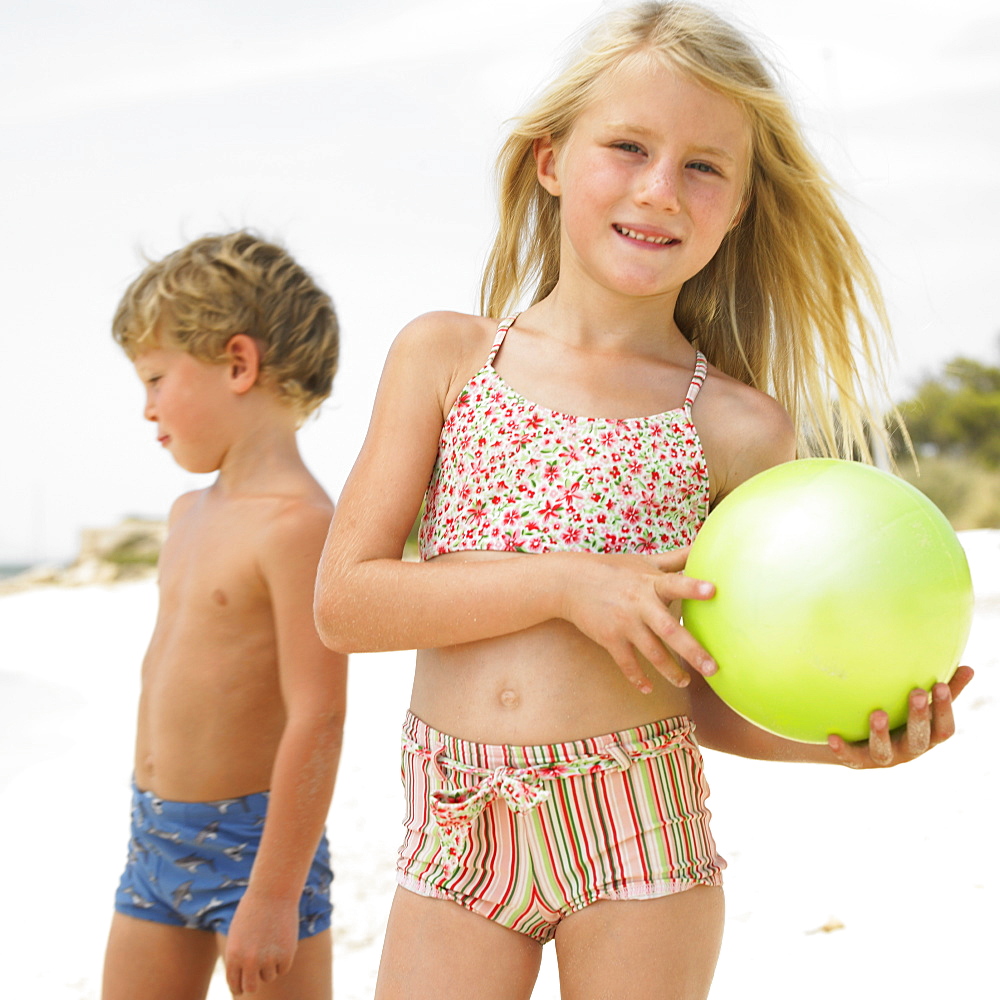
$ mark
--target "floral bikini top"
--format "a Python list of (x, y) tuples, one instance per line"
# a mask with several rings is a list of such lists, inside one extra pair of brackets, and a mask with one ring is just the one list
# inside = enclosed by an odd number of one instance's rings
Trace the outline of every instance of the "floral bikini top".
[(691, 544), (709, 511), (709, 482), (704, 453), (692, 419), (692, 408), (707, 372), (706, 359), (699, 351), (684, 406), (652, 416), (613, 418), (577, 416), (540, 407), (514, 391), (492, 366), (513, 319), (501, 322), (487, 362), (465, 385), (444, 422), (418, 534), (421, 559), (461, 550), (490, 550), (538, 553), (556, 550), (589, 551), (604, 553), (654, 553)]

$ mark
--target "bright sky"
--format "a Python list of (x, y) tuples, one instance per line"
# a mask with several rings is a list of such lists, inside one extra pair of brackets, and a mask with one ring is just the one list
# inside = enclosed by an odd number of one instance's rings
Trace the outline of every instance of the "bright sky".
[[(594, 0), (285, 0), (174, 0), (167, 2), (7, 0), (0, 49), (2, 222), (3, 362), (0, 366), (0, 563), (71, 558), (82, 527), (114, 524), (124, 514), (164, 515), (174, 495), (206, 481), (182, 472), (156, 444), (154, 427), (142, 421), (140, 385), (107, 332), (119, 295), (142, 266), (141, 253), (159, 257), (202, 233), (248, 225), (284, 243), (332, 294), (343, 326), (342, 366), (333, 398), (302, 434), (306, 459), (331, 493), (338, 493), (362, 438), (382, 360), (393, 335), (410, 317), (435, 308), (474, 310), (477, 280), (493, 225), (491, 165), (503, 120), (517, 112), (566, 51), (567, 38), (606, 6)], [(912, 1), (849, 0), (819, 5), (793, 0), (716, 1), (711, 5), (750, 29), (776, 58), (819, 152), (846, 193), (848, 213), (873, 256), (888, 298), (900, 353), (892, 381), (898, 398), (956, 353), (995, 360), (1000, 317), (997, 230), (1000, 208), (1000, 13), (994, 0)]]

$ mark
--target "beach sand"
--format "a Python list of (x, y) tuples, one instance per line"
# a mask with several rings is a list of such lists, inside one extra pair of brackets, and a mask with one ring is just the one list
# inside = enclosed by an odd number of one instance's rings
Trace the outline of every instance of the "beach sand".
[[(977, 615), (965, 659), (979, 674), (958, 704), (959, 733), (954, 740), (911, 765), (882, 772), (752, 762), (706, 751), (716, 838), (727, 860), (727, 929), (712, 997), (827, 1000), (904, 995), (910, 1000), (989, 997), (998, 932), (996, 751), (993, 736), (1000, 726), (1000, 531), (963, 533), (977, 592)], [(0, 599), (0, 817), (4, 867), (2, 920), (3, 996), (18, 1000), (96, 1000), (113, 894), (126, 852), (131, 761), (139, 667), (155, 616), (156, 585), (146, 581), (105, 586), (35, 588)], [(340, 1000), (371, 998), (384, 926), (394, 886), (393, 870), (402, 807), (398, 781), (398, 728), (408, 701), (412, 653), (353, 656), (345, 750), (329, 827), (335, 870), (335, 996)], [(554, 949), (548, 947), (534, 999), (558, 998)], [(209, 997), (224, 1000), (230, 995), (218, 975)]]

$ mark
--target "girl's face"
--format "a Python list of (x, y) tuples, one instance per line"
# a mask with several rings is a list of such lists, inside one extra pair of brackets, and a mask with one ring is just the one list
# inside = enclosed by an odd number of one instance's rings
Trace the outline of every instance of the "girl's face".
[(602, 286), (627, 296), (676, 296), (682, 284), (706, 265), (740, 215), (750, 153), (749, 127), (743, 113), (732, 101), (706, 89), (670, 67), (636, 61), (623, 65), (607, 82), (601, 95), (582, 113), (566, 138), (557, 144), (541, 139), (535, 146), (539, 183), (560, 200), (561, 232), (560, 282), (575, 273), (587, 275)]

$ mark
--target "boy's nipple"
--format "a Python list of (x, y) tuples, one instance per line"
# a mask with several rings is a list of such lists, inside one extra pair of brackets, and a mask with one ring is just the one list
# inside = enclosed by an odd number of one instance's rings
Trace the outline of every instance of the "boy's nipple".
[(222, 589), (217, 588), (213, 591), (211, 596), (214, 603), (220, 606), (226, 606), (228, 603), (228, 599), (225, 593)]

